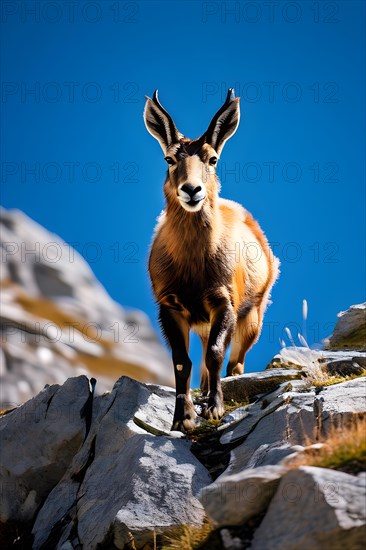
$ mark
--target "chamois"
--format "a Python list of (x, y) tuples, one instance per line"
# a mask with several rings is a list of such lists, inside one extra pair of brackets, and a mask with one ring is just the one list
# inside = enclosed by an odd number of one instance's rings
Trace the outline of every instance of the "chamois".
[(201, 369), (201, 389), (208, 398), (202, 413), (206, 419), (220, 419), (224, 413), (220, 374), (227, 347), (232, 342), (226, 375), (243, 374), (245, 354), (258, 339), (270, 291), (278, 275), (279, 260), (272, 255), (267, 239), (253, 216), (239, 204), (219, 197), (220, 184), (216, 175), (216, 165), (225, 143), (236, 131), (240, 117), (239, 99), (231, 88), (223, 105), (213, 118), (206, 132), (199, 139), (189, 140), (178, 131), (171, 117), (159, 102), (157, 90), (146, 102), (144, 117), (146, 128), (159, 142), (168, 166), (164, 187), (166, 208), (160, 215), (155, 231), (149, 259), (149, 271), (153, 290), (159, 309), (159, 318), (163, 333), (171, 348), (176, 382), (176, 401), (172, 430), (188, 431), (194, 427), (195, 412), (190, 393), (191, 361), (188, 354), (190, 329), (196, 331), (201, 338), (203, 350)]

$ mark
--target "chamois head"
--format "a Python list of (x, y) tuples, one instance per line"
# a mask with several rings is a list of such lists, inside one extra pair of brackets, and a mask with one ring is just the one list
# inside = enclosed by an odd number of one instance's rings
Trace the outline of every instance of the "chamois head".
[(213, 118), (206, 132), (199, 139), (191, 140), (182, 135), (177, 129), (171, 117), (159, 102), (157, 89), (152, 99), (147, 98), (144, 114), (146, 128), (159, 142), (163, 150), (168, 167), (164, 190), (168, 206), (180, 206), (189, 212), (199, 212), (205, 204), (212, 204), (218, 192), (218, 181), (216, 175), (216, 165), (225, 143), (235, 132), (238, 126), (240, 117), (239, 98), (235, 98), (234, 90), (230, 88), (225, 102)]

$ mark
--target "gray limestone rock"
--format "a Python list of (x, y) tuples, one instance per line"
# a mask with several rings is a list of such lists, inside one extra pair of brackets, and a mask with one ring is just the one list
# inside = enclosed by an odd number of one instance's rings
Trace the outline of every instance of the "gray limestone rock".
[(340, 472), (332, 470), (307, 466), (294, 470), (289, 471), (282, 479), (263, 521), (255, 534), (252, 545), (250, 550), (322, 550), (327, 547), (336, 550), (344, 549), (361, 550), (364, 546), (366, 534), (366, 518), (365, 479)]
[(110, 394), (97, 398), (91, 429), (82, 448), (75, 457), (60, 483), (53, 489), (39, 513), (33, 529), (35, 538), (34, 549), (52, 543), (55, 532), (60, 547), (68, 542), (73, 544), (77, 524), (77, 543), (88, 549), (97, 548), (99, 544), (110, 544), (120, 548), (133, 539), (138, 548), (148, 542), (152, 543), (154, 527), (158, 533), (172, 532), (182, 524), (202, 525), (204, 518), (204, 510), (197, 497), (198, 492), (211, 481), (206, 470), (191, 453), (189, 441), (166, 435), (152, 435), (166, 433), (172, 421), (174, 397), (170, 389), (141, 384), (124, 376), (118, 381)]
[[(288, 392), (281, 395), (269, 405), (269, 410), (257, 411), (259, 418), (254, 415), (243, 420), (235, 427), (230, 436), (231, 441), (245, 437), (244, 442), (232, 450), (230, 461), (225, 474), (236, 474), (248, 468), (255, 468), (262, 466), (279, 464), (283, 458), (294, 452), (294, 446), (303, 445), (307, 439), (312, 439), (316, 425), (313, 407), (315, 392), (302, 393)], [(221, 441), (225, 442), (230, 438), (225, 433)]]
[(348, 427), (355, 417), (365, 415), (366, 411), (366, 377), (360, 377), (354, 379), (322, 388), (316, 397), (314, 403), (314, 408), (320, 433), (325, 433), (331, 425)]
[(265, 466), (253, 469), (247, 469), (235, 475), (222, 474), (214, 483), (204, 488), (201, 492), (199, 498), (205, 509), (208, 515), (214, 522), (217, 527), (241, 525), (247, 522), (251, 518), (265, 510), (274, 494), (282, 476), (286, 473), (287, 469), (281, 466)]
[(329, 349), (347, 349), (358, 350), (356, 349), (366, 350), (366, 301), (364, 303), (353, 305), (347, 310), (343, 311), (338, 314), (338, 320), (332, 335), (326, 340), (326, 347)]
[(301, 371), (294, 369), (272, 369), (270, 370), (261, 372), (244, 374), (243, 375), (227, 377), (222, 380), (222, 388), (224, 400), (228, 402), (233, 401), (238, 403), (248, 401), (259, 394), (269, 393), (275, 390), (283, 382), (301, 378)]
[(74, 455), (82, 445), (89, 423), (91, 393), (88, 379), (84, 376), (68, 379), (63, 386), (54, 385), (46, 388), (42, 392), (22, 406), (0, 417), (0, 470), (2, 489), (0, 521), (4, 523), (9, 520), (21, 523), (32, 521), (36, 512), (53, 488), (61, 479)]

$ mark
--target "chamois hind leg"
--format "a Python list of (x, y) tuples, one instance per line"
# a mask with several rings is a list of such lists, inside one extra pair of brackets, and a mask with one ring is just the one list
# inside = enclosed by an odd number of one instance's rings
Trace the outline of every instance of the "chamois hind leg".
[(184, 432), (194, 428), (196, 415), (190, 392), (190, 383), (192, 363), (188, 355), (189, 339), (189, 332), (190, 328), (187, 322), (179, 312), (167, 306), (160, 305), (160, 320), (163, 331), (169, 342), (172, 351), (172, 355), (176, 384), (176, 399), (172, 430), (176, 430)]
[(214, 302), (213, 306), (210, 335), (209, 336), (205, 361), (209, 376), (209, 384), (208, 402), (201, 414), (208, 419), (220, 419), (224, 413), (224, 407), (220, 376), (222, 365), (228, 345), (232, 337), (235, 326), (235, 315), (230, 301), (224, 296), (214, 296), (212, 300)]
[(243, 374), (244, 370), (244, 362), (246, 353), (258, 339), (261, 331), (263, 316), (263, 308), (253, 307), (246, 316), (237, 321), (237, 327), (232, 342), (230, 355), (227, 369), (226, 376), (230, 376)]

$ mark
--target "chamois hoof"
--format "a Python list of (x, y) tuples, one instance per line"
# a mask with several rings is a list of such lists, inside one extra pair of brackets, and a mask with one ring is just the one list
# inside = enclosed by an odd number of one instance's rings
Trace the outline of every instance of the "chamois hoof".
[(179, 431), (184, 433), (191, 430), (195, 428), (195, 423), (196, 413), (192, 401), (185, 396), (177, 396), (176, 403), (176, 407), (173, 422), (172, 430)]
[(192, 431), (195, 427), (195, 420), (186, 418), (187, 419), (182, 420), (178, 420), (174, 421), (172, 426), (171, 431), (179, 431), (183, 433), (186, 433)]
[(222, 400), (218, 395), (214, 398), (209, 398), (207, 405), (203, 408), (202, 412), (202, 416), (208, 420), (219, 420), (224, 415), (225, 411), (224, 406)]
[(237, 363), (237, 365), (233, 368), (232, 373), (233, 377), (234, 376), (240, 375), (244, 373), (244, 365), (241, 363)]
[(226, 377), (233, 376), (235, 376), (240, 375), (244, 373), (244, 365), (241, 363), (234, 364), (230, 363), (229, 363), (227, 367)]
[(208, 420), (220, 420), (224, 414), (224, 412), (225, 412), (223, 407), (206, 407), (202, 412), (202, 416)]

